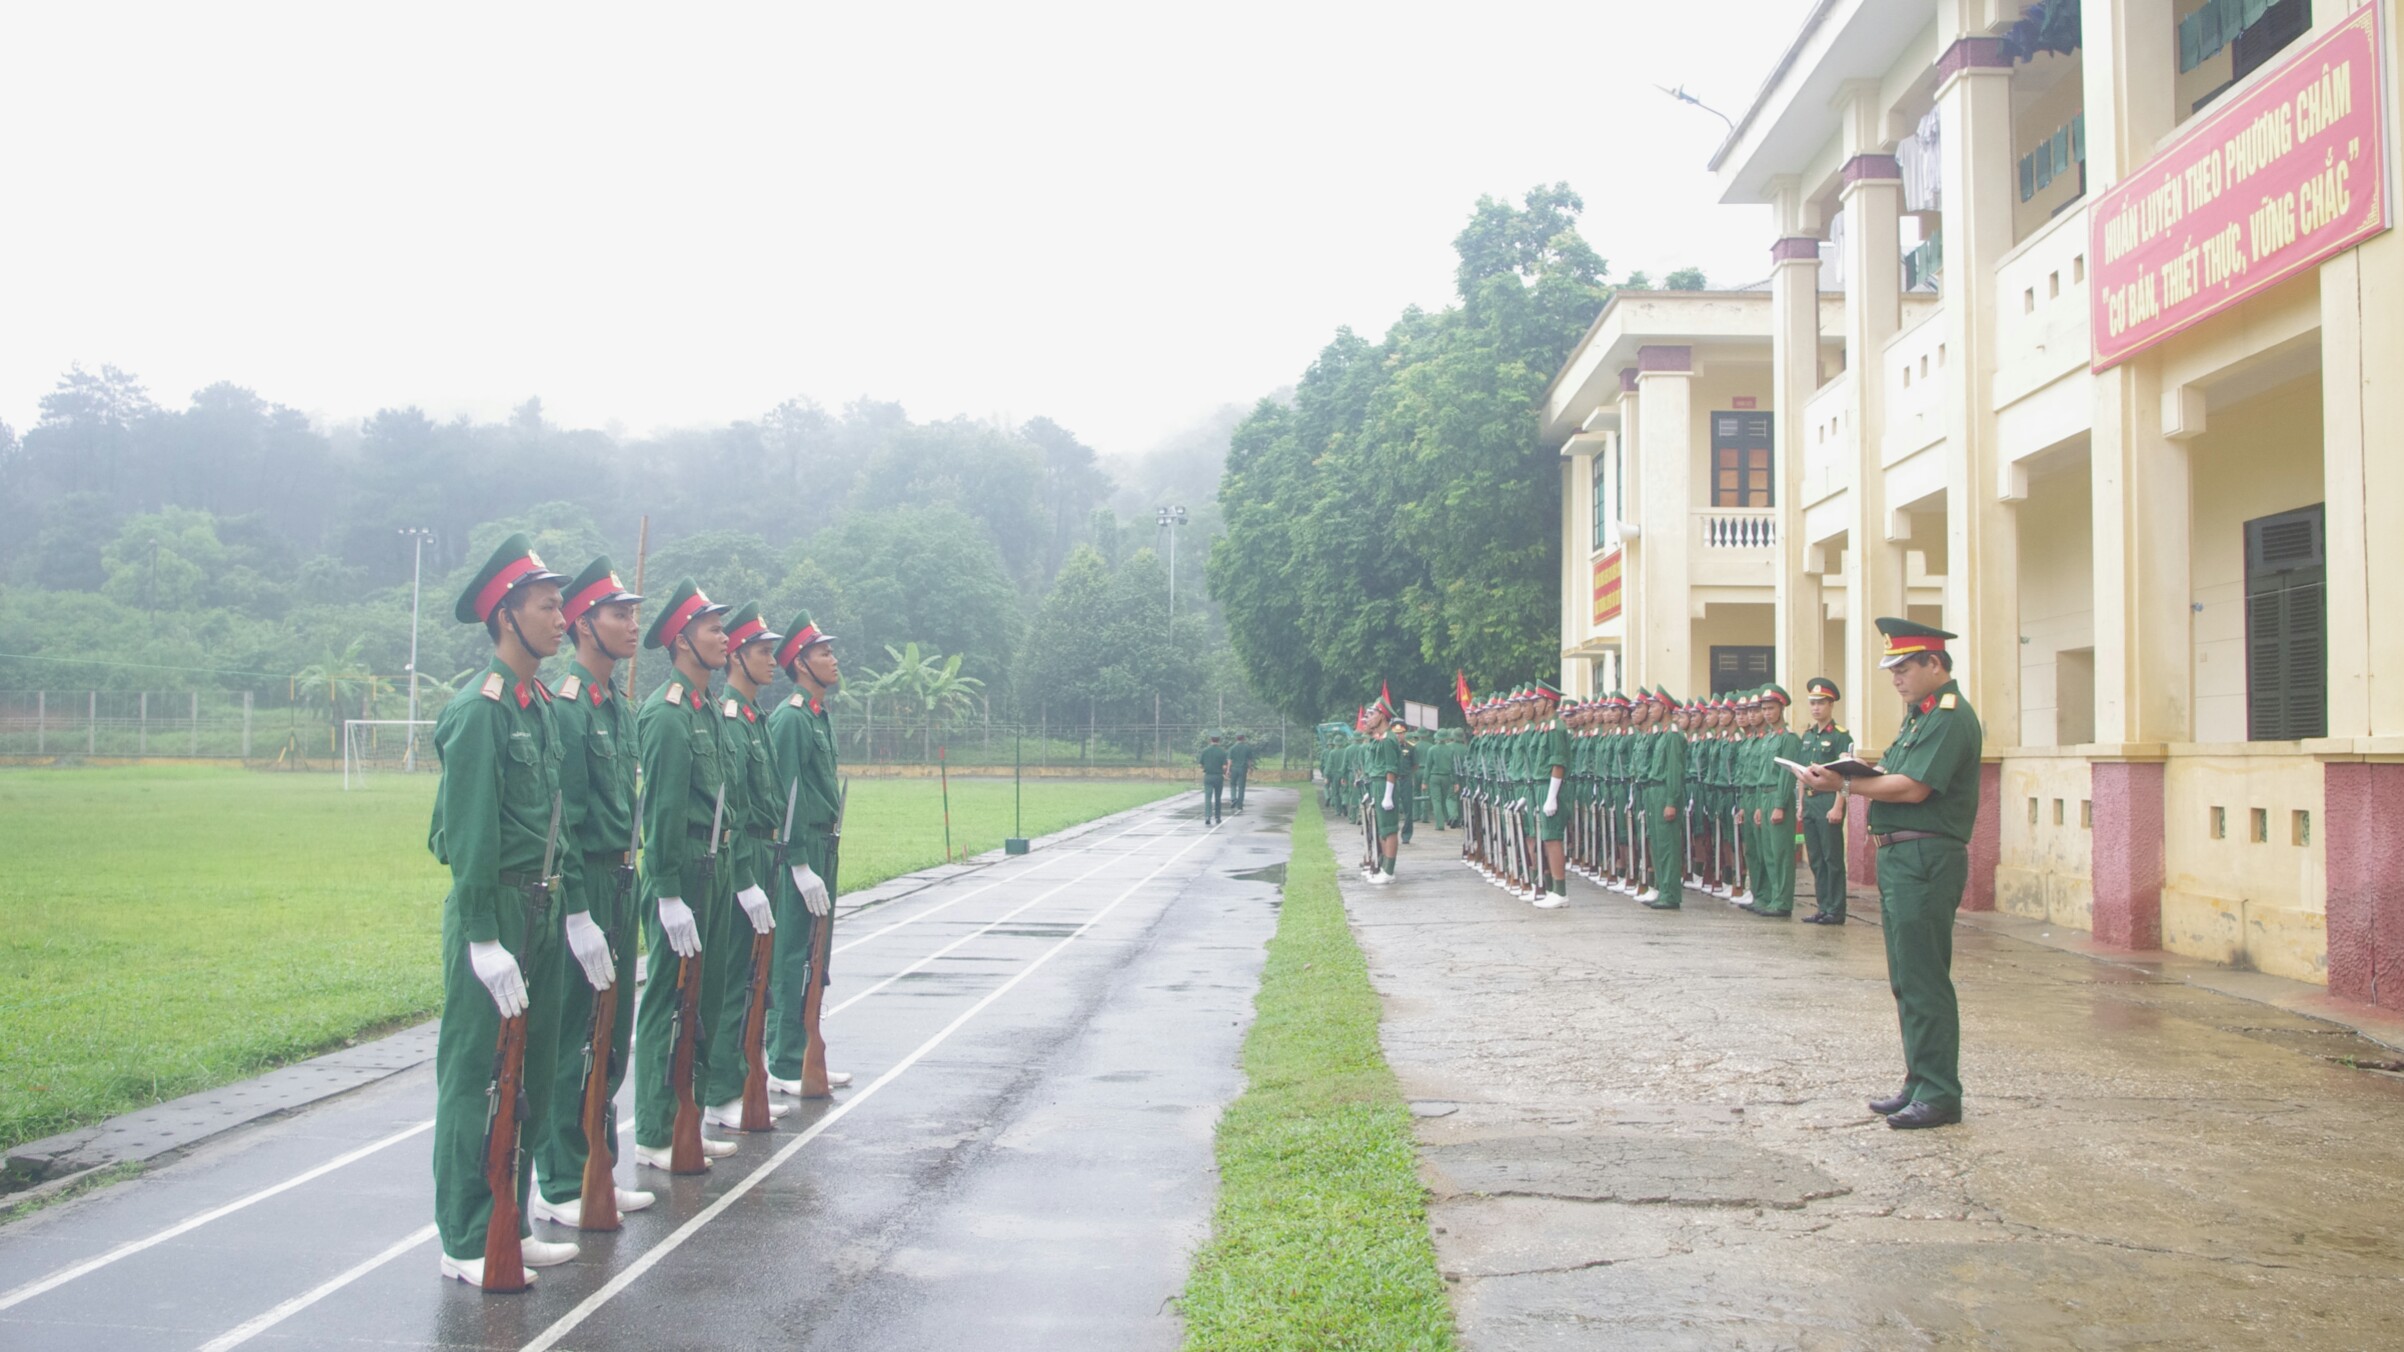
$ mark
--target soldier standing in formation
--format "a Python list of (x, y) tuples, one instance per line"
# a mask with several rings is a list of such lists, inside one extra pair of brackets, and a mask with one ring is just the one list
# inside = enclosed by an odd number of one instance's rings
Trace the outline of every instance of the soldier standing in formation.
[(822, 1097), (853, 1080), (847, 1072), (824, 1071), (824, 1085), (808, 1074), (811, 1046), (818, 1046), (823, 1066), (823, 1032), (805, 1024), (808, 990), (825, 987), (830, 977), (817, 957), (821, 932), (832, 926), (832, 898), (837, 887), (836, 832), (842, 809), (836, 743), (826, 702), (841, 680), (834, 638), (820, 630), (806, 609), (796, 615), (775, 651), (776, 662), (794, 684), (795, 692), (768, 717), (768, 737), (777, 785), (795, 799), (794, 827), (783, 875), (775, 880), (778, 922), (772, 959), (773, 991), (766, 1050), (770, 1093), (798, 1097)]
[(1913, 621), (1889, 617), (1875, 621), (1888, 640), (1882, 662), (1905, 706), (1905, 717), (1877, 775), (1850, 779), (1814, 765), (1803, 781), (1810, 792), (1857, 795), (1869, 800), (1868, 833), (1877, 854), (1881, 920), (1904, 1048), (1906, 1080), (1899, 1094), (1869, 1104), (1898, 1130), (1937, 1127), (1960, 1121), (1963, 1092), (1959, 1077), (1959, 1011), (1950, 973), (1953, 924), (1968, 878), (1967, 848), (1977, 815), (1983, 728), (1954, 679), (1951, 656), (1943, 645), (1955, 635)]
[[(485, 673), (445, 704), (433, 735), (442, 770), (429, 831), (429, 848), (453, 875), (442, 916), (443, 1005), (435, 1064), (437, 1094), (432, 1159), (441, 1276), (481, 1286), (485, 1279), (485, 1242), (495, 1201), (484, 1168), (488, 1101), (503, 1025), (541, 1006), (545, 1020), (527, 1019), (522, 1067), (529, 1100), (548, 1100), (556, 1058), (557, 1018), (565, 978), (558, 926), (549, 916), (562, 794), (559, 775), (563, 749), (549, 691), (535, 674), (562, 642), (559, 575), (545, 568), (526, 535), (510, 535), (470, 581), (454, 607), (458, 621), (484, 625), (496, 651)], [(523, 1129), (511, 1174), (517, 1181), (524, 1267), (539, 1268), (567, 1262), (580, 1252), (575, 1244), (534, 1240), (524, 1208), (533, 1173), (530, 1148), (541, 1132)]]
[[(624, 1081), (634, 1022), (632, 998), (637, 945), (630, 853), (635, 799), (635, 742), (632, 710), (613, 682), (617, 665), (634, 657), (642, 636), (635, 610), (642, 598), (623, 586), (605, 555), (590, 562), (563, 591), (562, 618), (569, 626), (576, 657), (551, 706), (563, 749), (561, 773), (562, 940), (581, 969), (561, 983), (555, 1025), (562, 1049), (573, 1046), (578, 1030), (587, 1030), (587, 1056), (604, 1059), (609, 1102), (603, 1121), (615, 1164), (616, 1095)], [(581, 1222), (581, 1192), (588, 1145), (581, 1118), (586, 1076), (582, 1058), (561, 1054), (545, 1100), (547, 1122), (534, 1143), (539, 1184), (530, 1206), (533, 1219), (574, 1226)], [(609, 1028), (593, 1025), (595, 994), (613, 986), (621, 993)], [(652, 1206), (652, 1193), (618, 1187), (614, 1198), (619, 1214)]]
[(1789, 772), (1778, 765), (1777, 760), (1798, 761), (1802, 753), (1800, 740), (1785, 723), (1790, 698), (1782, 688), (1772, 683), (1757, 694), (1758, 725), (1751, 765), (1754, 799), (1752, 811), (1754, 888), (1752, 901), (1738, 908), (1766, 918), (1783, 918), (1791, 914), (1793, 902), (1797, 788)]
[(1360, 759), (1367, 792), (1362, 811), (1374, 814), (1377, 857), (1366, 877), (1374, 885), (1388, 885), (1395, 881), (1399, 838), (1409, 788), (1403, 777), (1399, 737), (1393, 734), (1395, 712), (1383, 695), (1367, 711), (1368, 740)]
[[(717, 706), (729, 788), (720, 868), (731, 875), (722, 890), (730, 890), (746, 924), (729, 925), (728, 959), (733, 965), (722, 979), (720, 1004), (704, 1013), (705, 1023), (719, 1034), (703, 1095), (705, 1125), (740, 1131), (747, 1066), (737, 1040), (752, 1002), (751, 939), (774, 931), (771, 869), (783, 826), (785, 797), (772, 765), (758, 696), (777, 673), (773, 655), (784, 636), (768, 629), (757, 602), (745, 602), (724, 619), (728, 658), (725, 691)], [(789, 1113), (790, 1105), (778, 1103), (770, 1106), (771, 1121)]]
[[(1808, 859), (1814, 883), (1816, 912), (1803, 923), (1842, 925), (1846, 920), (1845, 794), (1813, 793), (1806, 796), (1803, 823)], [(1805, 762), (1815, 765), (1829, 764), (1852, 754), (1852, 735), (1835, 722), (1835, 706), (1842, 694), (1832, 679), (1814, 677), (1806, 686), (1811, 725), (1802, 738)]]

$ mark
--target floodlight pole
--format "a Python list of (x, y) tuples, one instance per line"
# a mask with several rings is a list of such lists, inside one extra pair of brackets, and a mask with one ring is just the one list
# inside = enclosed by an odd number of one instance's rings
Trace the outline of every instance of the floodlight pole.
[(1175, 580), (1177, 555), (1176, 544), (1176, 528), (1188, 521), (1187, 511), (1183, 506), (1157, 508), (1156, 522), (1158, 526), (1166, 529), (1169, 534), (1169, 617), (1173, 624), (1175, 609)]
[(403, 768), (405, 772), (413, 772), (418, 704), (419, 610), (422, 579), (422, 546), (433, 532), (423, 528), (401, 528), (398, 533), (413, 540), (412, 620), (409, 668), (408, 728)]

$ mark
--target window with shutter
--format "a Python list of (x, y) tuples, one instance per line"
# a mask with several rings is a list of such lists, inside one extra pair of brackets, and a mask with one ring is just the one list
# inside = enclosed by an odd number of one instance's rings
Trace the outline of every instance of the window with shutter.
[(1773, 506), (1772, 414), (1758, 412), (1715, 412), (1712, 416), (1712, 507), (1765, 508)]
[(2252, 740), (2292, 740), (2327, 735), (2326, 580), (2323, 506), (2318, 505), (2251, 521), (2245, 524), (2248, 739)]
[(1771, 646), (1743, 646), (1715, 645), (1710, 648), (1710, 685), (1713, 696), (1755, 688), (1769, 683), (1773, 678), (1775, 648)]

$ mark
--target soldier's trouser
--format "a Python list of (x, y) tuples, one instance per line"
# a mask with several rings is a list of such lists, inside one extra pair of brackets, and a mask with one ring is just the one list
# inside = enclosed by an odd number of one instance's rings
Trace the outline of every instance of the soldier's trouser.
[(1223, 809), (1222, 805), (1223, 783), (1221, 778), (1214, 776), (1205, 776), (1203, 783), (1203, 791), (1206, 822), (1215, 821), (1221, 816)]
[[(769, 1075), (789, 1082), (800, 1079), (807, 1043), (803, 1014), (817, 927), (822, 921), (809, 912), (788, 872), (772, 890), (777, 924), (771, 967), (771, 998), (765, 1052)], [(816, 872), (832, 894), (836, 884), (826, 863), (823, 827), (797, 827), (793, 858)]]
[(538, 1098), (533, 1116), (547, 1119), (534, 1147), (544, 1197), (560, 1203), (580, 1195), (587, 1145), (581, 1117), (590, 1056), (607, 1057), (609, 1103), (604, 1119), (613, 1163), (616, 1158), (616, 1097), (625, 1078), (635, 1017), (637, 937), (631, 914), (617, 913), (632, 906), (631, 894), (621, 903), (617, 895), (617, 855), (588, 856), (579, 892), (593, 919), (607, 933), (615, 961), (617, 1006), (612, 1028), (595, 1030), (591, 1026), (596, 996), (580, 965), (564, 954), (564, 907), (554, 907), (561, 949), (555, 1069), (546, 1105)]
[[(437, 1100), (432, 1152), (436, 1223), (444, 1253), (455, 1259), (481, 1259), (493, 1203), (483, 1173), (490, 1089), (496, 1074), (500, 1016), (487, 988), (476, 977), (468, 961), (466, 933), (453, 901), (445, 900), (441, 934), (444, 999), (436, 1057)], [(531, 926), (522, 893), (512, 887), (498, 903), (499, 939), (520, 963), (530, 997), (523, 1075), (530, 1107), (553, 1078), (557, 1039), (556, 1015), (537, 1021), (535, 1013), (555, 1004), (562, 975), (560, 946), (551, 936), (559, 921)], [(522, 1235), (531, 1235), (531, 1221), (522, 1212), (531, 1182), (535, 1135), (529, 1122), (521, 1133), (516, 1171)]]
[(1238, 811), (1242, 811), (1248, 777), (1248, 767), (1232, 770), (1229, 782), (1229, 796), (1233, 807)]
[[(658, 919), (655, 888), (646, 880), (642, 922), (646, 947), (646, 980), (638, 1003), (635, 1057), (636, 1144), (661, 1150), (669, 1146), (677, 1104), (670, 1081), (676, 1037), (673, 1026), (678, 1002), (677, 978), (680, 964)], [(701, 1026), (696, 1030), (694, 1082), (702, 1106), (724, 1101), (710, 1097), (714, 1067), (720, 1059), (731, 1059), (735, 1069), (736, 1095), (740, 1095), (740, 1028), (721, 1028), (714, 1016), (725, 1007), (728, 979), (739, 981), (749, 954), (750, 925), (742, 920), (727, 884), (727, 872), (721, 871), (708, 896), (682, 898), (695, 914), (702, 953), (697, 964), (702, 979), (697, 999)]]
[(1958, 1065), (1960, 1032), (1957, 997), (1950, 975), (1954, 921), (1968, 877), (1966, 846), (1948, 838), (1903, 841), (1879, 851), (1878, 872), (1882, 929), (1887, 952), (1891, 988), (1896, 999), (1907, 1072), (1905, 1092), (1911, 1099), (1945, 1108), (1959, 1107), (1962, 1096)]
[[(1759, 872), (1757, 885), (1754, 889), (1756, 911), (1776, 915), (1788, 914), (1792, 910), (1795, 883), (1794, 842), (1796, 827), (1791, 818), (1791, 797), (1762, 808), (1762, 824), (1757, 828)], [(1769, 814), (1782, 808), (1786, 820), (1772, 821)]]
[(1531, 788), (1530, 803), (1536, 826), (1536, 834), (1541, 842), (1557, 842), (1565, 839), (1573, 796), (1567, 779), (1562, 780), (1556, 801), (1556, 810), (1548, 815), (1543, 809), (1546, 796), (1549, 791), (1549, 779), (1538, 779)]
[(1439, 829), (1452, 829), (1461, 825), (1461, 814), (1458, 796), (1459, 790), (1454, 775), (1430, 775), (1431, 823)]
[(1847, 893), (1845, 824), (1827, 822), (1826, 815), (1838, 801), (1837, 795), (1813, 795), (1806, 798), (1804, 826), (1807, 854), (1814, 883), (1816, 907), (1822, 913), (1842, 918), (1846, 912)]
[[(747, 1072), (743, 1040), (750, 1002), (755, 930), (732, 895), (743, 886), (756, 882), (774, 899), (766, 877), (774, 849), (771, 841), (744, 834), (732, 838), (723, 852), (735, 875), (726, 888), (730, 913), (727, 950), (719, 955), (726, 964), (720, 976), (718, 1015), (708, 1026), (724, 1030), (723, 1054), (712, 1061), (702, 1100), (705, 1106), (738, 1100), (743, 1093)], [(704, 949), (704, 963), (710, 963), (710, 950)]]
[[(1647, 788), (1641, 796), (1641, 822), (1649, 855), (1650, 875), (1647, 881), (1653, 881), (1667, 900), (1676, 900), (1682, 895), (1684, 833), (1683, 802), (1673, 803), (1666, 788)], [(1674, 805), (1680, 809), (1681, 817), (1664, 821), (1664, 809)]]

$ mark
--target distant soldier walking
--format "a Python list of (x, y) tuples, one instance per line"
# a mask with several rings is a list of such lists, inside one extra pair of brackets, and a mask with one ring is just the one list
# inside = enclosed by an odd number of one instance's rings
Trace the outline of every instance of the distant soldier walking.
[(1221, 744), (1220, 735), (1213, 733), (1198, 755), (1203, 777), (1204, 821), (1206, 825), (1217, 824), (1222, 818), (1222, 801), (1224, 778), (1229, 761), (1229, 753)]
[(1247, 734), (1237, 733), (1228, 752), (1229, 778), (1229, 793), (1232, 809), (1240, 814), (1244, 807), (1249, 771), (1255, 759), (1256, 749), (1247, 741)]

